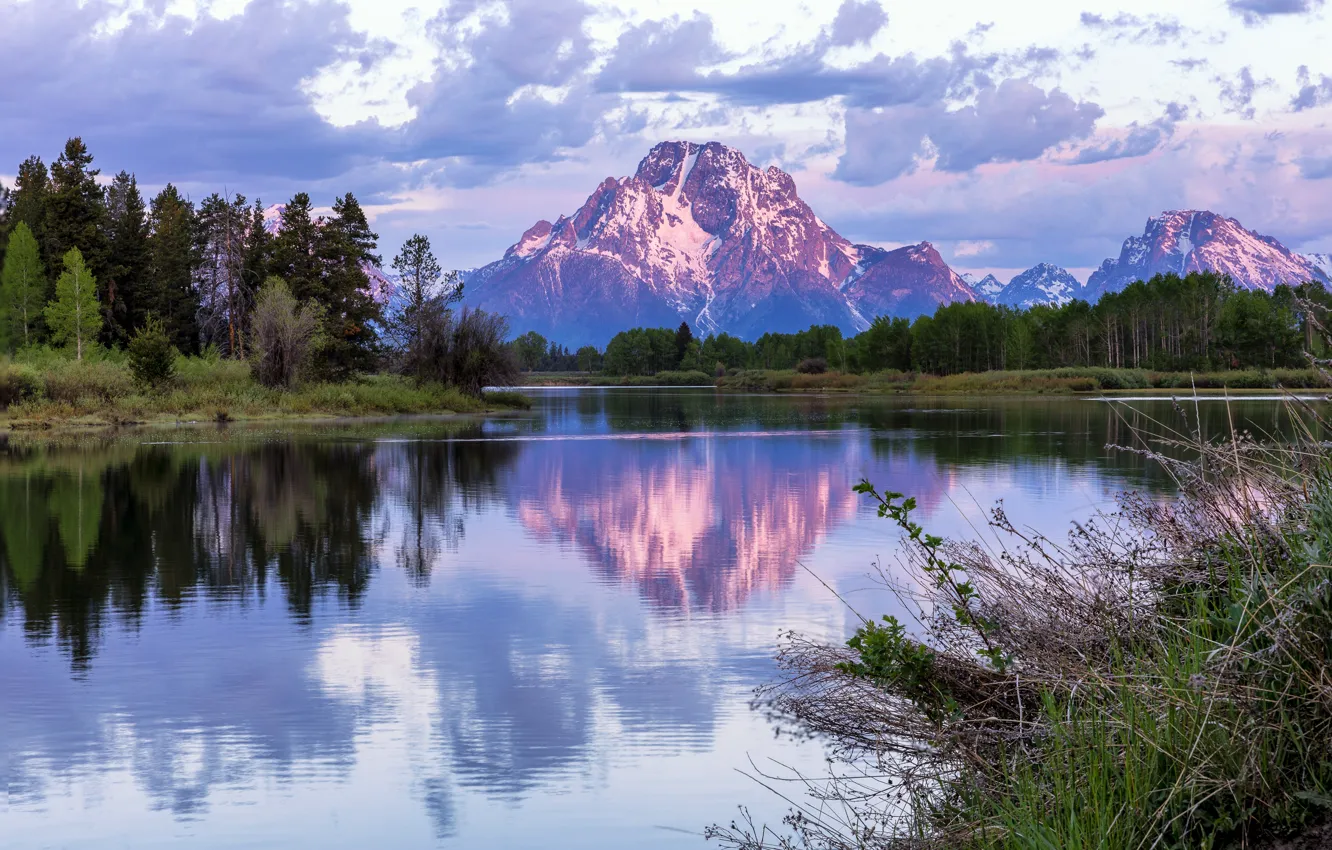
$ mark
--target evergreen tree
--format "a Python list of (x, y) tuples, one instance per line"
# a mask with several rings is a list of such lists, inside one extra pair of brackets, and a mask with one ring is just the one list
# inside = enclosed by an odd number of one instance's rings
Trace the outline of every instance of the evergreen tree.
[(686, 322), (682, 322), (677, 330), (675, 337), (676, 363), (676, 367), (679, 368), (689, 350), (690, 343), (694, 341), (691, 329)]
[(398, 272), (400, 281), (397, 302), (386, 324), (391, 342), (403, 355), (407, 369), (419, 378), (424, 378), (429, 367), (427, 349), (431, 347), (428, 337), (443, 324), (447, 325), (447, 314), (449, 306), (461, 299), (462, 287), (455, 272), (444, 273), (431, 248), (428, 238), (416, 233), (405, 242), (399, 254), (393, 261), (393, 268)]
[(14, 228), (0, 273), (0, 319), (3, 323), (4, 342), (7, 349), (30, 345), (36, 342), (45, 300), (47, 282), (37, 241), (27, 223), (19, 221)]
[(197, 233), (199, 238), (200, 260), (195, 272), (195, 281), (199, 302), (199, 331), (205, 343), (215, 344), (233, 358), (242, 359), (245, 353), (245, 319), (250, 311), (252, 288), (245, 284), (246, 244), (252, 218), (244, 197), (240, 195), (227, 198), (215, 193), (202, 201), (197, 218)]
[(74, 346), (76, 359), (81, 361), (85, 348), (94, 342), (102, 327), (102, 316), (96, 293), (96, 278), (89, 270), (79, 248), (70, 248), (63, 259), (63, 270), (56, 283), (56, 298), (45, 307), (45, 316), (54, 341)]
[(106, 320), (107, 343), (126, 343), (136, 326), (142, 323), (136, 303), (144, 284), (149, 262), (148, 239), (149, 231), (145, 205), (134, 176), (122, 171), (114, 179), (106, 192), (109, 230), (108, 261), (102, 280), (101, 299)]
[[(49, 177), (47, 168), (39, 157), (32, 156), (20, 164), (15, 184), (10, 194), (9, 211), (6, 217), (11, 232), (19, 222), (26, 223), (41, 247), (45, 244), (46, 209), (50, 191)], [(43, 260), (49, 262), (49, 255), (43, 254)]]
[(107, 250), (105, 223), (106, 212), (103, 192), (96, 180), (100, 170), (91, 168), (93, 158), (80, 138), (75, 137), (68, 140), (61, 156), (50, 168), (50, 192), (46, 204), (46, 255), (48, 260), (63, 259), (70, 249), (77, 248), (94, 277), (103, 273), (106, 266)]
[(376, 362), (378, 339), (375, 326), (383, 321), (381, 306), (371, 290), (366, 268), (380, 265), (383, 259), (376, 253), (378, 236), (371, 230), (363, 210), (354, 195), (348, 193), (333, 203), (333, 215), (318, 228), (316, 250), (323, 277), (324, 303), (327, 308), (326, 329), (329, 341), (323, 355), (323, 365), (330, 376), (343, 378), (352, 373), (372, 370)]
[(2, 264), (8, 242), (10, 232), (13, 226), (11, 222), (11, 215), (13, 199), (12, 191), (0, 181), (0, 264)]
[(273, 262), (269, 273), (284, 279), (298, 300), (314, 299), (320, 303), (326, 303), (327, 295), (317, 255), (318, 226), (313, 217), (311, 201), (307, 193), (297, 193), (282, 209), (279, 230), (272, 247)]
[(148, 272), (145, 283), (135, 301), (134, 326), (141, 326), (150, 314), (162, 318), (167, 334), (176, 348), (185, 353), (198, 351), (197, 295), (192, 284), (197, 255), (195, 216), (193, 206), (183, 198), (173, 185), (168, 184), (151, 202), (150, 231), (147, 244)]

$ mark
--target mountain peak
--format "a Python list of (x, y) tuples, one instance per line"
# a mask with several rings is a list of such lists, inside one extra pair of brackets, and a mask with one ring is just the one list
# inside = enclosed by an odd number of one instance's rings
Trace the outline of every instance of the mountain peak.
[(1065, 269), (1053, 264), (1042, 262), (1011, 279), (996, 300), (999, 304), (1021, 309), (1027, 309), (1039, 305), (1061, 306), (1082, 295), (1083, 285)]
[(768, 331), (799, 331), (813, 324), (835, 324), (850, 333), (864, 328), (874, 316), (884, 313), (913, 316), (954, 300), (972, 300), (976, 296), (927, 242), (893, 251), (848, 242), (814, 214), (798, 194), (793, 177), (774, 165), (760, 170), (739, 151), (720, 143), (677, 140), (655, 144), (630, 178), (603, 180), (574, 215), (535, 224), (497, 261), (467, 275), (469, 298), (480, 306), (509, 314), (515, 331), (534, 329), (570, 344), (602, 343), (616, 331), (640, 325), (690, 323), (699, 334), (721, 331), (752, 338)]
[(1282, 283), (1296, 285), (1311, 280), (1328, 281), (1328, 274), (1306, 258), (1292, 253), (1274, 238), (1245, 229), (1238, 221), (1207, 210), (1166, 210), (1148, 219), (1142, 235), (1126, 238), (1118, 259), (1107, 259), (1088, 281), (1087, 290), (1094, 297), (1120, 290), (1134, 281), (1148, 279), (1157, 274), (1185, 274), (1196, 271), (1212, 271), (1227, 275), (1240, 287), (1270, 291)]

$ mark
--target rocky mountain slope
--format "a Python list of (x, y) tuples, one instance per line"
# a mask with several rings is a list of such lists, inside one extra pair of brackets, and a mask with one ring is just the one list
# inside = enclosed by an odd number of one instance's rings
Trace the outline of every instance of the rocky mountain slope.
[(1061, 306), (1077, 298), (1085, 298), (1083, 285), (1064, 268), (1047, 263), (1041, 263), (1016, 276), (1005, 286), (995, 303), (1020, 309), (1026, 309), (1039, 304)]
[(1210, 270), (1229, 275), (1240, 287), (1270, 291), (1281, 283), (1295, 285), (1310, 280), (1328, 281), (1330, 275), (1307, 258), (1292, 252), (1275, 239), (1246, 229), (1237, 221), (1208, 211), (1178, 210), (1164, 212), (1148, 219), (1142, 236), (1125, 239), (1118, 259), (1106, 259), (1087, 283), (1087, 299), (1094, 301), (1105, 293), (1119, 291), (1134, 281), (1148, 279), (1157, 274)]
[(698, 335), (722, 331), (752, 339), (768, 331), (797, 331), (814, 324), (835, 324), (850, 333), (864, 328), (879, 314), (914, 316), (955, 300), (974, 300), (975, 294), (928, 243), (891, 250), (851, 243), (825, 224), (798, 195), (792, 176), (773, 166), (763, 170), (749, 163), (740, 152), (719, 143), (664, 142), (651, 149), (632, 177), (605, 179), (574, 215), (536, 223), (498, 261), (466, 275), (469, 304), (508, 314), (514, 332), (534, 330), (571, 345), (602, 344), (618, 330), (641, 325), (673, 325), (686, 320)]
[(961, 277), (966, 284), (971, 287), (979, 299), (992, 303), (997, 303), (997, 300), (1005, 285), (992, 274), (987, 274), (982, 279), (971, 273), (962, 273)]

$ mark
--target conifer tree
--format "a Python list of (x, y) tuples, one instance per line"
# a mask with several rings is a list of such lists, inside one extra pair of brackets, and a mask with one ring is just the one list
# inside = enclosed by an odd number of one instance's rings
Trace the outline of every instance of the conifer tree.
[(100, 170), (91, 168), (93, 158), (80, 138), (75, 137), (68, 140), (61, 156), (50, 168), (50, 193), (46, 201), (46, 255), (49, 260), (63, 259), (71, 248), (77, 248), (92, 273), (97, 276), (104, 270), (107, 258), (105, 223), (106, 212), (103, 192), (96, 180)]
[(13, 226), (11, 222), (12, 198), (12, 191), (0, 181), (0, 264), (2, 264), (8, 242), (10, 232)]
[(198, 212), (197, 223), (201, 252), (199, 264), (196, 268), (195, 282), (199, 300), (199, 330), (204, 342), (215, 344), (233, 358), (240, 359), (244, 357), (244, 319), (250, 311), (250, 289), (245, 282), (246, 239), (252, 218), (243, 195), (224, 197), (215, 193), (203, 201)]
[(134, 176), (122, 171), (115, 178), (106, 192), (109, 236), (107, 268), (102, 276), (101, 300), (106, 320), (107, 341), (124, 344), (128, 341), (135, 327), (140, 324), (136, 302), (143, 286), (148, 264), (148, 225), (145, 205)]
[(279, 231), (273, 242), (273, 263), (269, 273), (285, 280), (298, 301), (312, 299), (326, 304), (327, 294), (317, 254), (319, 227), (313, 216), (312, 205), (308, 193), (297, 193), (282, 209)]
[(150, 231), (147, 244), (148, 254), (148, 272), (145, 285), (135, 303), (134, 326), (142, 326), (149, 314), (162, 317), (168, 335), (177, 349), (187, 354), (198, 351), (197, 294), (192, 284), (192, 277), (198, 254), (194, 209), (173, 185), (168, 184), (151, 202)]
[(323, 222), (317, 233), (317, 255), (323, 276), (329, 343), (324, 355), (326, 370), (333, 376), (344, 377), (354, 372), (371, 370), (374, 366), (378, 342), (375, 324), (383, 320), (381, 308), (370, 288), (366, 269), (368, 265), (378, 266), (383, 261), (376, 252), (378, 236), (371, 230), (363, 210), (354, 195), (348, 193), (334, 202), (332, 217)]
[(20, 221), (14, 227), (0, 274), (0, 314), (6, 349), (11, 350), (19, 346), (27, 346), (36, 342), (44, 305), (47, 281), (40, 255), (40, 249), (36, 239), (26, 222)]
[[(40, 246), (44, 245), (47, 200), (50, 192), (49, 175), (46, 167), (39, 157), (32, 156), (20, 164), (15, 184), (10, 195), (10, 207), (7, 217), (10, 231), (20, 222), (26, 223)], [(49, 262), (49, 256), (43, 254), (43, 259)]]
[(63, 258), (63, 270), (56, 283), (56, 298), (45, 307), (45, 317), (54, 341), (74, 346), (77, 360), (81, 361), (85, 348), (94, 342), (102, 327), (102, 316), (96, 293), (96, 278), (89, 270), (79, 248), (70, 248)]

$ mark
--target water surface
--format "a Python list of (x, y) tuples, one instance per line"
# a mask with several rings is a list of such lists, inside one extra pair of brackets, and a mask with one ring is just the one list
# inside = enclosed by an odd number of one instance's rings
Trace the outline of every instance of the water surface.
[[(759, 818), (780, 818), (782, 803), (744, 774), (779, 763), (817, 772), (820, 748), (777, 739), (748, 704), (751, 689), (769, 679), (778, 631), (791, 628), (841, 640), (855, 621), (825, 583), (869, 615), (891, 610), (895, 602), (868, 577), (876, 558), (891, 564), (896, 538), (851, 491), (860, 478), (918, 497), (922, 522), (935, 533), (975, 536), (998, 498), (1015, 521), (1054, 533), (1106, 506), (1126, 487), (1169, 493), (1170, 482), (1143, 456), (1105, 448), (1135, 441), (1130, 429), (1182, 425), (1168, 400), (1114, 405), (1085, 400), (917, 400), (717, 395), (710, 390), (538, 390), (531, 414), (479, 423), (413, 422), (357, 426), (156, 430), (54, 446), (13, 437), (0, 451), (0, 839), (4, 847), (544, 847), (549, 848), (702, 847), (701, 828), (748, 804)], [(1273, 402), (1200, 405), (1203, 431), (1218, 434), (1230, 420), (1263, 432), (1285, 427)]]

